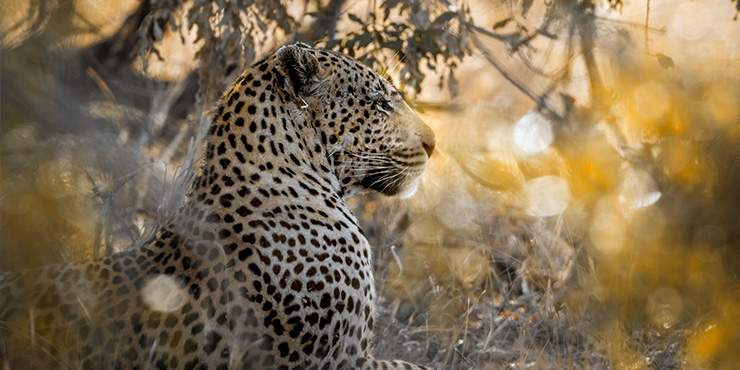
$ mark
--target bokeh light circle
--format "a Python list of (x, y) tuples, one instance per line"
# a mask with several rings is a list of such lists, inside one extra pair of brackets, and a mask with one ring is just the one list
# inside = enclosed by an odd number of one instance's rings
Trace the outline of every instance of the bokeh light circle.
[(571, 198), (570, 188), (564, 180), (556, 176), (543, 176), (531, 180), (526, 183), (524, 188), (527, 204), (527, 212), (534, 216), (544, 217), (557, 215), (562, 213), (566, 210)]
[(142, 299), (149, 309), (160, 312), (172, 312), (180, 309), (186, 303), (187, 299), (186, 293), (174, 277), (167, 275), (159, 275), (147, 283), (142, 290)]
[(552, 125), (545, 117), (538, 113), (534, 112), (526, 115), (519, 120), (514, 126), (512, 139), (515, 146), (523, 153), (527, 155), (537, 154), (545, 150), (552, 144), (553, 136)]

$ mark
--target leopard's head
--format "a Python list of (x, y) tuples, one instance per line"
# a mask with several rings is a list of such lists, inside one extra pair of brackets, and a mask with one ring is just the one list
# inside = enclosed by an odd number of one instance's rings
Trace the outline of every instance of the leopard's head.
[(283, 81), (282, 87), (288, 94), (309, 116), (309, 120), (317, 131), (320, 143), (330, 166), (340, 182), (345, 196), (370, 190), (374, 190), (384, 194), (405, 197), (412, 195), (418, 187), (418, 180), (425, 169), (436, 144), (434, 133), (411, 109), (400, 92), (385, 78), (351, 57), (328, 50), (310, 48), (302, 43), (281, 47), (276, 54)]

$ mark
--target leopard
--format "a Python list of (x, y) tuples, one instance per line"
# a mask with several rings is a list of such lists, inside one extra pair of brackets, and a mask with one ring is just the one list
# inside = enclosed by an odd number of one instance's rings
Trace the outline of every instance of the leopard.
[(199, 159), (185, 196), (175, 213), (148, 242), (117, 253), (92, 259), (0, 274), (0, 367), (8, 369), (374, 369), (430, 369), (424, 366), (398, 360), (379, 360), (372, 355), (372, 336), (377, 300), (371, 247), (347, 201), (353, 195), (373, 191), (387, 196), (408, 197), (415, 192), (437, 142), (433, 131), (410, 107), (406, 97), (385, 77), (347, 54), (291, 42), (243, 71), (212, 108)]

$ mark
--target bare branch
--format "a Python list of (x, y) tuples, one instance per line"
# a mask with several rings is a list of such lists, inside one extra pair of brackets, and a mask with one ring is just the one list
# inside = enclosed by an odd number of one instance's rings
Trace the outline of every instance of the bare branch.
[[(522, 82), (505, 70), (501, 64), (485, 47), (475, 32), (471, 32), (471, 37), (475, 45), (481, 52), (488, 62), (496, 68), (502, 76), (527, 96), (538, 104), (539, 106), (550, 114), (552, 119), (558, 121), (564, 121), (564, 118), (556, 111), (548, 105), (543, 97), (536, 94)], [(472, 27), (471, 27), (471, 31), (479, 31)]]

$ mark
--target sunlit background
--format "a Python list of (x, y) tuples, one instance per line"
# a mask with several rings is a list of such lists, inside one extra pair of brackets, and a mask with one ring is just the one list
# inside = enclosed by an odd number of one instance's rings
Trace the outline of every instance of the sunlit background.
[[(737, 1), (473, 1), (258, 1), (246, 7), (222, 10), (191, 1), (4, 1), (0, 2), (0, 40), (2, 44), (0, 170), (0, 270), (15, 270), (115, 253), (142, 243), (173, 213), (184, 192), (205, 121), (204, 112), (240, 70), (293, 38), (350, 53), (382, 72), (402, 90), (436, 133), (439, 143), (417, 195), (404, 201), (369, 194), (349, 200), (374, 247), (381, 302), (378, 350), (382, 357), (397, 357), (455, 369), (539, 368), (736, 369), (740, 361), (740, 72), (740, 25)], [(165, 277), (151, 281), (144, 290), (154, 297), (166, 290), (168, 299), (145, 301), (164, 311), (177, 309), (179, 294)], [(336, 16), (335, 29), (321, 22)]]

